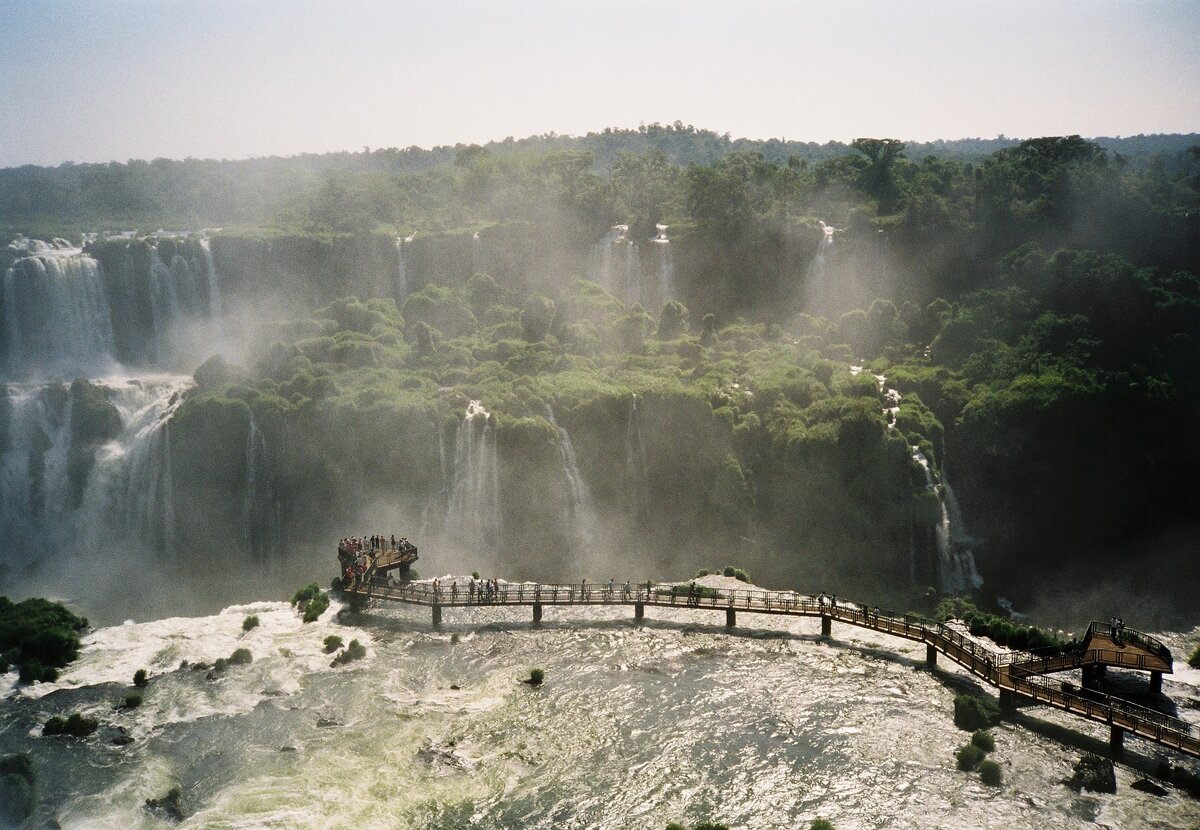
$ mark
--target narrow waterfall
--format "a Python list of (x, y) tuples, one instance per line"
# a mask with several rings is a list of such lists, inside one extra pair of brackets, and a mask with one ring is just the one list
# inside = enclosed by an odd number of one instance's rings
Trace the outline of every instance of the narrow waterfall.
[(487, 271), (483, 245), (479, 232), (475, 232), (472, 237), (472, 273), (486, 273)]
[(670, 241), (666, 235), (667, 225), (656, 224), (657, 235), (652, 241), (657, 249), (659, 258), (658, 279), (658, 305), (660, 306), (675, 299), (673, 254)]
[(649, 516), (649, 498), (647, 482), (647, 467), (645, 449), (636, 395), (631, 396), (626, 429), (626, 468), (632, 484), (631, 491), (634, 511), (640, 522)]
[(913, 446), (913, 458), (924, 471), (927, 490), (938, 495), (940, 518), (934, 529), (938, 561), (939, 590), (946, 594), (960, 593), (980, 588), (984, 581), (977, 570), (972, 549), (973, 540), (965, 531), (958, 506), (943, 470), (941, 476), (942, 485), (940, 489), (935, 485), (932, 471), (927, 459), (918, 447)]
[(627, 247), (626, 254), (623, 297), (627, 304), (644, 303), (642, 287), (640, 256), (639, 249), (635, 241), (629, 240)]
[(575, 451), (569, 435), (566, 429), (558, 425), (551, 407), (546, 405), (546, 418), (554, 428), (559, 438), (559, 449), (563, 464), (564, 476), (571, 492), (571, 519), (572, 525), (585, 552), (590, 549), (598, 534), (599, 522), (590, 492), (579, 469)]
[(48, 552), (56, 549), (65, 540), (64, 520), (70, 513), (68, 470), (71, 428), (71, 399), (61, 384), (10, 390), (5, 409), (8, 413), (7, 446), (0, 460), (0, 538), (4, 538), (8, 556), (39, 550)]
[(203, 255), (208, 297), (208, 310), (213, 329), (213, 334), (218, 344), (224, 341), (224, 317), (221, 282), (210, 247), (210, 241), (208, 237), (202, 237), (199, 243)]
[(818, 245), (817, 252), (807, 268), (806, 275), (806, 280), (810, 285), (823, 283), (825, 276), (825, 270), (827, 259), (834, 244), (834, 234), (838, 229), (828, 225), (822, 219), (820, 223), (823, 233)]
[(278, 502), (273, 474), (264, 434), (251, 413), (248, 426), (245, 453), (245, 475), (242, 518), (245, 549), (256, 559), (261, 561), (274, 553), (278, 540)]
[(977, 569), (974, 557), (975, 539), (967, 531), (960, 507), (949, 480), (947, 471), (943, 464), (940, 475), (944, 500), (950, 522), (952, 549), (968, 586), (973, 589), (981, 588), (984, 581)]
[(472, 400), (469, 404), (456, 433), (452, 479), (448, 501), (446, 532), (448, 537), (472, 552), (482, 552), (495, 548), (499, 543), (502, 529), (498, 467), (494, 430), (490, 414), (479, 401)]
[(173, 353), (173, 328), (182, 316), (177, 279), (177, 272), (173, 272), (162, 260), (157, 245), (150, 247), (151, 302), (152, 318), (154, 334), (154, 352), (156, 361), (169, 361)]
[(399, 307), (403, 308), (404, 303), (410, 291), (407, 272), (407, 257), (406, 248), (413, 240), (413, 236), (396, 238), (397, 257), (398, 261), (394, 296)]
[(950, 518), (944, 499), (937, 489), (929, 462), (919, 448), (913, 447), (913, 459), (923, 470), (926, 481), (926, 489), (938, 497), (940, 512), (940, 518), (934, 527), (934, 533), (937, 555), (939, 591), (946, 594), (962, 592), (967, 587), (962, 571), (956, 568), (956, 561), (951, 549)]
[(51, 244), (37, 240), (19, 239), (7, 247), (21, 255), (5, 272), (3, 283), (4, 330), (0, 335), (0, 353), (7, 377), (26, 377), (62, 373), (73, 375), (105, 372), (112, 367), (114, 339), (110, 308), (99, 263), (81, 250), (60, 239)]
[(629, 225), (619, 224), (611, 227), (607, 233), (596, 243), (591, 252), (588, 270), (588, 279), (604, 288), (615, 297), (623, 298), (624, 285), (617, 282), (614, 263), (617, 258), (613, 251), (620, 251), (627, 255), (628, 249), (626, 235)]

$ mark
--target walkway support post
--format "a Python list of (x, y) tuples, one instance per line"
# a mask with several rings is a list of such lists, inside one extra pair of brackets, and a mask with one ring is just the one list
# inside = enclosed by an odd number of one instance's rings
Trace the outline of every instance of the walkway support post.
[(1161, 671), (1152, 671), (1150, 675), (1150, 692), (1157, 694), (1162, 692), (1163, 674)]
[(442, 619), (441, 608), (439, 604), (435, 604), (431, 606), (432, 620), (432, 625), (435, 627), (440, 626)]
[(533, 623), (539, 623), (542, 621), (542, 604), (539, 602), (535, 602), (532, 607), (533, 609)]
[(644, 602), (636, 602), (634, 605), (634, 612), (635, 620), (644, 620), (645, 606)]
[(937, 667), (937, 649), (931, 644), (926, 643), (926, 656), (925, 660), (927, 665), (931, 668)]
[(1119, 758), (1123, 753), (1124, 731), (1120, 726), (1112, 725), (1110, 735), (1110, 752), (1114, 758)]
[(1016, 713), (1018, 706), (1018, 697), (1013, 691), (1001, 688), (999, 691), (999, 704), (1002, 715), (1006, 716), (1010, 716)]
[(736, 626), (736, 610), (732, 607), (726, 607), (726, 628), (732, 628)]
[(822, 615), (821, 618), (821, 635), (824, 637), (830, 637), (832, 629), (832, 620), (830, 616)]

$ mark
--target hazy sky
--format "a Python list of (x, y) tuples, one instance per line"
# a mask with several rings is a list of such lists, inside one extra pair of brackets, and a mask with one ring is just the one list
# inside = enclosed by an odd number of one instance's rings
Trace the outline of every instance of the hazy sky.
[(422, 2), (281, 2), (276, 0), (28, 2), (0, 0), (0, 97), (6, 104), (0, 124), (0, 166), (165, 157), (238, 157), (345, 149), (475, 142), (554, 131), (567, 134), (677, 120), (737, 136), (825, 141), (866, 135), (918, 139), (1079, 133), (1086, 136), (1200, 131), (1200, 2), (913, 0), (790, 2), (768, 0), (602, 3), (580, 1), (426, 0)]

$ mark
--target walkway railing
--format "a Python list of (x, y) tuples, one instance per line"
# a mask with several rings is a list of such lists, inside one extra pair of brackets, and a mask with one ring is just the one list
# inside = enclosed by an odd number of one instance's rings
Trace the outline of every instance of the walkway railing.
[[(1000, 689), (1137, 735), (1200, 758), (1200, 729), (1181, 720), (1116, 697), (1079, 690), (1042, 676), (1046, 672), (1078, 667), (1087, 661), (1144, 669), (1144, 655), (1131, 655), (1115, 649), (1099, 649), (1045, 656), (1026, 651), (1000, 651), (975, 640), (943, 622), (818, 595), (756, 589), (690, 592), (686, 585), (671, 586), (570, 583), (564, 584), (502, 583), (493, 591), (470, 592), (451, 585), (434, 590), (430, 583), (386, 585), (364, 582), (346, 589), (348, 593), (369, 599), (385, 599), (432, 607), (582, 605), (631, 605), (707, 609), (815, 617), (842, 622), (924, 643)], [(1126, 629), (1123, 636), (1137, 635), (1139, 645), (1155, 653), (1166, 648), (1151, 637)]]

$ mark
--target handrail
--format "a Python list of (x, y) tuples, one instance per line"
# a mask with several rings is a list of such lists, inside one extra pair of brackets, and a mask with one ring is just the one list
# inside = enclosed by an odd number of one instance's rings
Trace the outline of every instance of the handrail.
[(1125, 627), (1122, 623), (1115, 632), (1109, 623), (1098, 621), (1092, 621), (1089, 625), (1086, 635), (1090, 636), (1095, 633), (1103, 633), (1112, 638), (1118, 637), (1122, 640), (1126, 640), (1147, 650), (1164, 660), (1168, 660), (1172, 657), (1169, 649), (1159, 640), (1143, 632)]

